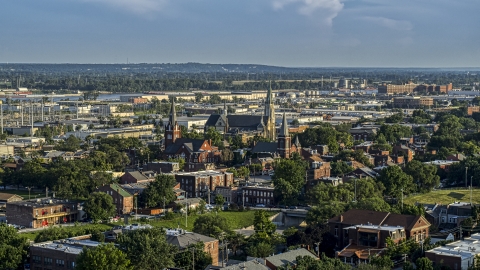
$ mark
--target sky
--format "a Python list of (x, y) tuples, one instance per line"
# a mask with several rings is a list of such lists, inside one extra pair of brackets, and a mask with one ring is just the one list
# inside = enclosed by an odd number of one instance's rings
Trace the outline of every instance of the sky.
[(480, 0), (474, 0), (40, 0), (12, 1), (3, 1), (0, 18), (0, 63), (143, 63), (184, 63), (188, 62), (211, 63), (259, 64), (294, 67), (480, 67)]

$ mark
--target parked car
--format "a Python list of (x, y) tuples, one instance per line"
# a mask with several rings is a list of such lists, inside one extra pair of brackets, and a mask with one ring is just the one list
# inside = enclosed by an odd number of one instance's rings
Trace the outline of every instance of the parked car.
[(265, 207), (265, 204), (257, 204), (256, 207)]

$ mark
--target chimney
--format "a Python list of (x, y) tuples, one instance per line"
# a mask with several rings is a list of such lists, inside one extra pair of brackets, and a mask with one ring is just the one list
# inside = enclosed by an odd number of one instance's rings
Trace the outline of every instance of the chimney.
[(210, 138), (208, 141), (210, 145), (211, 147), (212, 145), (212, 140)]
[(344, 218), (343, 220), (343, 215), (340, 215), (340, 222), (343, 222)]

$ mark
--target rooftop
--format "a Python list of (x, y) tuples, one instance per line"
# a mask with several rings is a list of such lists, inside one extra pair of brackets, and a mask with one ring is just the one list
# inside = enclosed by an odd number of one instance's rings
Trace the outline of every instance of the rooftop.
[(26, 200), (22, 201), (11, 202), (7, 203), (10, 204), (22, 205), (28, 207), (34, 207), (32, 208), (43, 207), (48, 205), (50, 206), (66, 204), (75, 204), (78, 202), (70, 201), (67, 199), (63, 200), (61, 199), (43, 198), (39, 198), (37, 199)]
[(71, 238), (59, 240), (37, 243), (30, 245), (33, 247), (43, 248), (45, 249), (62, 251), (66, 253), (76, 254), (80, 254), (84, 247), (97, 247), (100, 243), (96, 241), (87, 240), (83, 239), (79, 239), (79, 237), (75, 237)]

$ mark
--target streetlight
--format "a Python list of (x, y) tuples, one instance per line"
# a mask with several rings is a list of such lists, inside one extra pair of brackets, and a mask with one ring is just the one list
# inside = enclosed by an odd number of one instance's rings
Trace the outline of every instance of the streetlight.
[(465, 167), (465, 183), (466, 189), (468, 185), (467, 182), (468, 168), (468, 167)]
[(471, 176), (470, 189), (470, 204), (472, 207), (472, 202), (473, 188), (472, 184), (473, 180), (473, 175)]

